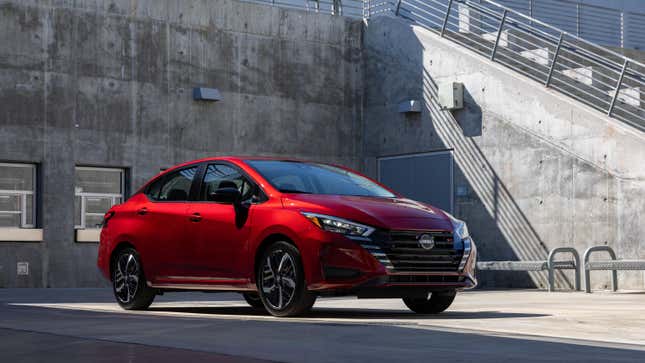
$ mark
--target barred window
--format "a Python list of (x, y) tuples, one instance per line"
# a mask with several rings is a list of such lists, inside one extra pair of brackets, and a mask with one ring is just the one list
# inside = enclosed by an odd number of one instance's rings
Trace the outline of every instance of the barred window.
[(34, 228), (35, 224), (35, 206), (36, 164), (10, 163), (0, 163), (0, 227)]
[(121, 203), (124, 199), (125, 171), (119, 168), (89, 167), (76, 167), (75, 200), (75, 227), (78, 229), (85, 229), (98, 228), (102, 222), (104, 214), (114, 205)]

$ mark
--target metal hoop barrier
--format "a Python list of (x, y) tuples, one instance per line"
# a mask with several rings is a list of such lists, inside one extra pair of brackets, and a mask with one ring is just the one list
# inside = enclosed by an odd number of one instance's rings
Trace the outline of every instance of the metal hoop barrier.
[[(575, 270), (575, 290), (580, 292), (580, 260), (578, 252), (574, 248), (568, 247), (560, 247), (550, 251), (547, 260), (527, 261), (489, 261), (477, 263), (477, 268), (481, 270), (500, 271), (542, 271), (546, 270), (548, 273), (548, 291), (551, 292), (555, 290), (555, 270), (566, 269)], [(575, 261), (555, 261), (555, 256), (562, 253), (570, 253), (573, 257)]]
[[(561, 248), (556, 248), (550, 251), (547, 262), (548, 266), (548, 278), (549, 292), (555, 291), (555, 269), (575, 269), (575, 290), (580, 292), (580, 260), (579, 255), (576, 249), (569, 247), (559, 247)], [(554, 261), (555, 256), (560, 253), (570, 253), (574, 257), (575, 263), (572, 267), (571, 261)]]
[[(615, 253), (611, 247), (607, 246), (594, 246), (596, 247), (591, 247), (586, 250), (583, 257), (585, 270), (585, 293), (591, 293), (590, 271), (595, 270), (599, 270), (612, 271), (611, 279), (612, 291), (617, 291), (618, 287), (617, 274), (617, 270), (645, 270), (645, 260), (631, 260), (617, 259)], [(590, 255), (594, 252), (598, 252), (603, 251), (608, 252), (611, 259), (607, 260), (589, 261)]]

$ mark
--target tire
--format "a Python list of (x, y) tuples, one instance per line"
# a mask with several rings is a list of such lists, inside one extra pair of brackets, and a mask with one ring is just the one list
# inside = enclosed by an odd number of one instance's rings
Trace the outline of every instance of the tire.
[(156, 294), (156, 290), (149, 287), (144, 275), (139, 254), (134, 248), (126, 248), (117, 252), (113, 261), (112, 272), (112, 284), (115, 297), (119, 305), (126, 310), (143, 310), (148, 308), (154, 299)]
[(256, 267), (256, 278), (259, 296), (266, 310), (272, 315), (282, 317), (298, 316), (306, 313), (312, 308), (317, 296), (307, 290), (304, 275), (304, 271), (300, 254), (296, 247), (286, 242), (274, 242), (264, 252), (261, 259)]
[(449, 290), (451, 291), (439, 292), (432, 292), (428, 298), (403, 298), (404, 304), (411, 310), (420, 314), (438, 314), (446, 310), (453, 302), (456, 296), (456, 290)]
[(257, 293), (243, 293), (242, 295), (245, 300), (249, 305), (255, 309), (265, 311), (265, 307), (261, 299)]

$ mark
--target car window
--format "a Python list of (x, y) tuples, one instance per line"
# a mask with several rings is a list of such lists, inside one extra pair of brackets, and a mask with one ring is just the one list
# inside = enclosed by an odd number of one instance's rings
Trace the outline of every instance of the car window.
[(149, 198), (150, 199), (154, 200), (158, 200), (160, 191), (164, 181), (164, 177), (160, 177), (151, 184), (147, 189), (145, 193)]
[(237, 169), (228, 165), (220, 164), (210, 164), (207, 168), (201, 187), (201, 200), (207, 200), (208, 195), (215, 192), (217, 189), (225, 187), (236, 187), (240, 192), (243, 200), (249, 199), (252, 195), (254, 190), (253, 186), (243, 174)]
[(337, 195), (369, 196), (390, 198), (396, 196), (384, 188), (363, 176), (348, 170), (325, 164), (291, 161), (269, 160), (246, 160), (248, 164), (254, 168), (278, 190), (287, 193), (303, 193)]
[(158, 181), (152, 184), (148, 190), (148, 195), (151, 199), (159, 201), (184, 201), (188, 200), (193, 179), (197, 171), (198, 167), (196, 166), (177, 171), (172, 173)]
[(274, 177), (271, 181), (278, 189), (283, 190), (307, 190), (308, 188), (305, 181), (301, 175), (297, 175), (291, 174), (293, 175), (283, 175)]

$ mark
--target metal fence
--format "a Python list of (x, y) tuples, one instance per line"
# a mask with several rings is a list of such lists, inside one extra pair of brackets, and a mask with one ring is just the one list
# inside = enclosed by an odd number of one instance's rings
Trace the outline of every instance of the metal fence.
[(404, 18), (527, 76), (607, 114), (645, 131), (645, 65), (602, 46), (590, 42), (570, 33), (492, 1), (484, 0), (406, 0), (388, 1), (366, 0), (365, 13), (366, 18), (377, 15), (390, 14)]
[(364, 5), (362, 0), (278, 0), (243, 0), (248, 2), (273, 5), (276, 6), (304, 10), (314, 12), (341, 16), (345, 16), (353, 18), (363, 18), (364, 14)]
[(498, 0), (499, 4), (539, 20), (582, 38), (601, 45), (637, 49), (645, 49), (645, 14), (584, 3), (573, 0)]

